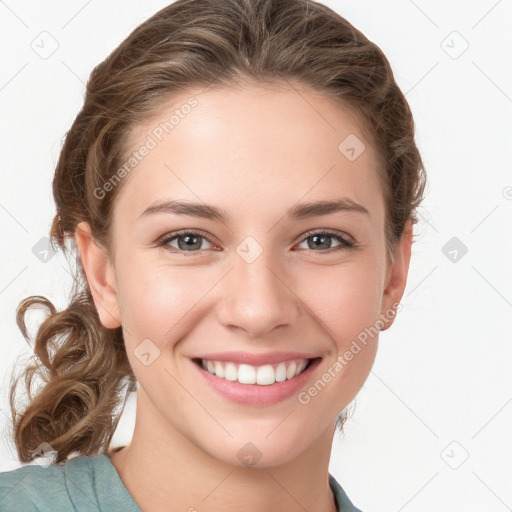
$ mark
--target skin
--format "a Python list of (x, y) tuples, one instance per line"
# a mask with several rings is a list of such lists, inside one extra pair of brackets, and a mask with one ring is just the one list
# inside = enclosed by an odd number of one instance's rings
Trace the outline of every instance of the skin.
[[(224, 511), (228, 509), (335, 512), (334, 498), (328, 484), (328, 468), (336, 417), (353, 399), (368, 377), (377, 352), (378, 334), (307, 404), (300, 404), (296, 395), (277, 404), (261, 406), (233, 403), (199, 380), (190, 358), (200, 353), (237, 350), (255, 353), (296, 350), (323, 357), (304, 390), (325, 374), (359, 334), (396, 306), (404, 292), (411, 253), (412, 229), (408, 223), (392, 264), (386, 262), (384, 228), (384, 201), (376, 176), (376, 154), (350, 109), (305, 86), (276, 85), (189, 91), (167, 101), (153, 118), (133, 129), (128, 140), (132, 147), (141, 147), (148, 134), (193, 95), (199, 103), (129, 174), (115, 202), (113, 225), (115, 253), (111, 258), (93, 239), (87, 222), (80, 223), (75, 236), (101, 322), (107, 328), (123, 327), (128, 357), (138, 381), (136, 424), (131, 445), (109, 456), (124, 483), (142, 510), (193, 510)], [(225, 209), (233, 217), (228, 222), (164, 213), (139, 218), (144, 209), (159, 199), (176, 199), (207, 203)], [(333, 199), (344, 196), (368, 208), (369, 215), (345, 211), (300, 220), (286, 219), (285, 212), (298, 203)], [(154, 245), (161, 236), (183, 229), (200, 229), (205, 235), (191, 251), (179, 255), (177, 238), (165, 249)], [(310, 230), (332, 229), (356, 239), (356, 247), (333, 250), (341, 244), (335, 237), (319, 248), (303, 234)], [(337, 148), (349, 134), (355, 134), (367, 147), (357, 159), (351, 162)], [(246, 236), (252, 236), (264, 251), (250, 265), (235, 251)], [(142, 364), (133, 351), (148, 337), (161, 353), (149, 366)], [(254, 467), (246, 467), (236, 455), (247, 442), (252, 442), (263, 455)], [(380, 330), (390, 328), (392, 318)]]

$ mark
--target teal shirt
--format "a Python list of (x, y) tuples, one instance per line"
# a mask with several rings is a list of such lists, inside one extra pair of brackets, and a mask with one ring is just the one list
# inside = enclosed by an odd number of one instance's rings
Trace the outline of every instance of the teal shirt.
[[(36, 464), (26, 465), (11, 471), (0, 473), (0, 512), (116, 512), (141, 512), (141, 510), (127, 490), (115, 468), (106, 453), (92, 457), (80, 456), (67, 460), (64, 465), (42, 467)], [(336, 500), (338, 511), (345, 512), (361, 512), (351, 502), (344, 491), (329, 472), (329, 483)]]

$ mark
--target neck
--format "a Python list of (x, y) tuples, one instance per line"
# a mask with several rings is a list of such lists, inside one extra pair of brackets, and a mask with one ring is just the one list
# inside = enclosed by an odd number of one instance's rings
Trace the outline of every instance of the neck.
[(169, 511), (169, 503), (173, 510), (223, 512), (227, 509), (241, 509), (247, 512), (255, 512), (263, 510), (279, 510), (283, 512), (302, 512), (307, 509), (322, 512), (337, 512), (334, 497), (328, 481), (328, 468), (332, 443), (333, 429), (327, 429), (297, 457), (285, 463), (267, 467), (258, 465), (251, 467), (231, 465), (208, 454), (180, 432), (167, 423), (161, 429), (157, 428), (153, 418), (139, 414), (143, 409), (138, 407), (137, 419), (131, 444), (116, 452), (109, 452), (109, 457), (125, 486), (141, 509), (157, 512)]

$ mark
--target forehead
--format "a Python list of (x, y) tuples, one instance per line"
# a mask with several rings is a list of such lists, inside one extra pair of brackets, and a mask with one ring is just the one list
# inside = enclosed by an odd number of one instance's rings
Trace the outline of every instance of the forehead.
[(139, 159), (125, 178), (115, 209), (125, 220), (134, 221), (151, 202), (164, 199), (180, 199), (217, 205), (227, 211), (236, 210), (239, 216), (254, 213), (276, 215), (301, 201), (323, 200), (345, 196), (372, 209), (372, 216), (383, 216), (382, 194), (377, 178), (377, 156), (358, 119), (351, 108), (305, 86), (290, 83), (279, 85), (203, 89), (197, 88), (175, 95), (166, 101), (145, 121), (132, 129), (127, 140), (128, 154), (139, 151)]

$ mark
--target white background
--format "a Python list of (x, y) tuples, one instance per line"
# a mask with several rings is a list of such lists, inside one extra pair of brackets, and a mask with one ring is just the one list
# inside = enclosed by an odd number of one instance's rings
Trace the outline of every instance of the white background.
[[(383, 49), (411, 106), (417, 126), (416, 138), (427, 169), (429, 181), (401, 310), (393, 328), (382, 333), (376, 363), (357, 399), (355, 413), (345, 427), (345, 435), (334, 440), (330, 470), (356, 505), (364, 511), (504, 511), (512, 508), (512, 347), (510, 331), (512, 316), (512, 240), (512, 127), (512, 1), (339, 0), (326, 2)], [(20, 299), (37, 294), (48, 297), (59, 309), (66, 306), (71, 281), (66, 260), (60, 253), (43, 264), (31, 250), (48, 233), (55, 210), (50, 184), (64, 136), (82, 104), (84, 85), (93, 67), (107, 56), (134, 28), (169, 2), (156, 0), (112, 2), (56, 0), (43, 2), (0, 0), (0, 41), (2, 50), (0, 72), (1, 157), (0, 220), (2, 240), (0, 284), (1, 353), (0, 408), (0, 472), (20, 467), (7, 428), (10, 416), (7, 403), (8, 379), (13, 365), (27, 360), (30, 350), (15, 323), (15, 309)], [(58, 42), (57, 50), (45, 60), (30, 47), (44, 30)], [(127, 407), (113, 445), (128, 443), (133, 425), (134, 407)], [(444, 255), (443, 247), (454, 236), (469, 249), (454, 262)]]

